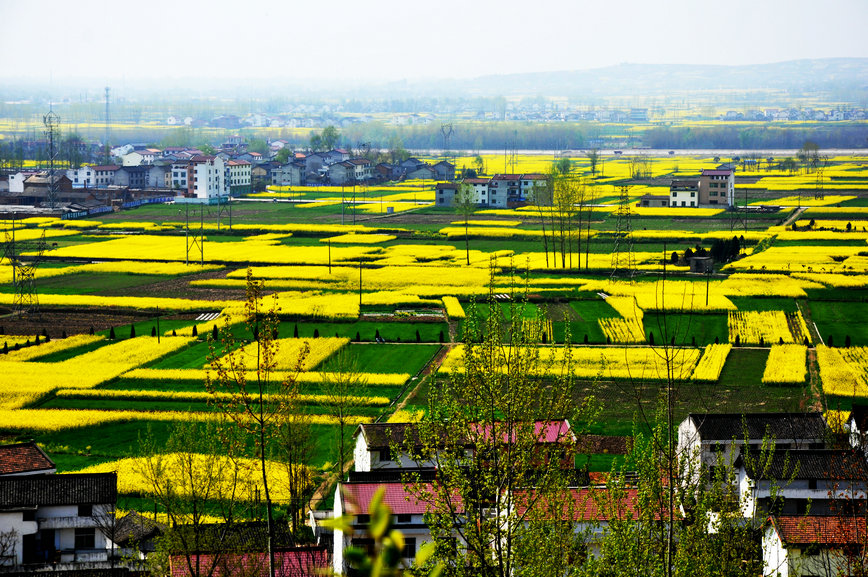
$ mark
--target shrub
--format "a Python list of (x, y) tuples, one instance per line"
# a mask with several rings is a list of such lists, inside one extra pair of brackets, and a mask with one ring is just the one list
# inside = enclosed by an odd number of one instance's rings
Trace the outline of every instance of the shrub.
[(831, 335), (829, 335), (827, 341), (827, 346), (831, 348), (832, 347), (834, 347), (833, 340), (833, 336)]
[(379, 340), (380, 338), (380, 334), (378, 329), (376, 329), (375, 332), (375, 340)]
[(719, 337), (716, 336), (714, 340), (714, 344), (719, 344)]
[(94, 335), (95, 333), (94, 328), (95, 327), (91, 326), (89, 332), (90, 335)]
[(845, 336), (845, 348), (849, 348), (851, 345), (851, 338), (849, 334)]
[[(649, 334), (649, 336), (648, 341), (649, 345), (654, 346), (655, 343), (653, 331), (652, 330)], [(607, 339), (607, 343), (609, 341), (608, 337)]]
[(62, 338), (65, 339), (67, 338), (67, 334), (65, 330), (65, 328), (62, 332)]
[(8, 342), (4, 342), (3, 353), (4, 354), (8, 354), (9, 350), (8, 346)]
[(584, 336), (584, 341), (583, 339), (584, 344), (588, 344), (589, 342), (589, 338), (587, 333), (585, 333)]
[(440, 330), (439, 335), (439, 342), (443, 343), (444, 342), (444, 334), (442, 330)]
[(357, 330), (357, 332), (355, 336), (355, 342), (360, 342), (360, 334)]
[(299, 335), (298, 330), (298, 325), (296, 324), (294, 325), (293, 338), (298, 338)]
[(156, 337), (157, 335), (156, 327), (154, 326), (152, 326), (151, 335), (151, 337)]
[(173, 329), (172, 334), (172, 336), (177, 336), (176, 332), (177, 331)]
[(696, 345), (696, 339), (695, 335), (691, 337), (691, 346), (695, 347)]
[(198, 336), (197, 326), (195, 325), (194, 324), (191, 333), (192, 336)]
[(740, 346), (740, 335), (738, 334), (736, 334), (735, 343), (733, 344), (737, 347)]
[(421, 342), (421, 338), (419, 330), (417, 328), (416, 333), (416, 341), (417, 343)]
[(130, 330), (130, 338), (135, 338), (136, 336), (135, 326), (133, 325), (131, 325)]
[(112, 327), (110, 328), (109, 339), (111, 340), (115, 340), (116, 336), (115, 335), (114, 327)]
[(319, 332), (317, 328), (315, 328), (313, 334), (314, 339), (319, 337)]
[(216, 341), (217, 340), (219, 339), (219, 332), (217, 327), (216, 324), (212, 326), (212, 339)]

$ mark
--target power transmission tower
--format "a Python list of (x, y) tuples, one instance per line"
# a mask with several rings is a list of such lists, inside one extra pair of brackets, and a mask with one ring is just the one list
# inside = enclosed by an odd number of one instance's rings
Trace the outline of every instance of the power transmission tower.
[(828, 159), (823, 159), (823, 161), (817, 165), (816, 172), (816, 184), (815, 188), (814, 197), (816, 200), (820, 200), (824, 199), (824, 170), (828, 163)]
[[(228, 215), (228, 227), (230, 232), (232, 229), (232, 216), (231, 195), (226, 197), (220, 197), (218, 200), (217, 216), (216, 217), (218, 232), (220, 229), (221, 223), (224, 216)], [(210, 216), (210, 209), (209, 211), (209, 218)]]
[(194, 229), (191, 236), (189, 208), (189, 203), (186, 206), (186, 231), (185, 235), (186, 255), (185, 264), (190, 265), (190, 253), (198, 251), (200, 258), (200, 264), (204, 265), (204, 206), (200, 204), (200, 226), (198, 230)]
[[(14, 312), (21, 314), (38, 310), (38, 296), (35, 281), (35, 271), (40, 263), (47, 246), (44, 229), (39, 239), (27, 241), (16, 240), (15, 222), (13, 219), (11, 231), (6, 231), (6, 240), (4, 244), (3, 257), (12, 265), (14, 290), (13, 307)], [(20, 257), (26, 253), (29, 258), (29, 262), (23, 262)]]
[[(449, 157), (448, 153), (452, 150), (450, 150), (451, 139), (454, 132), (453, 123), (442, 123), (440, 129), (441, 134), (443, 139), (443, 151), (442, 151), (444, 159), (448, 161), (450, 157)], [(453, 156), (453, 167), (455, 163)]]
[(48, 175), (48, 188), (47, 201), (49, 208), (55, 208), (57, 201), (57, 184), (55, 176), (55, 164), (58, 155), (57, 142), (56, 142), (60, 135), (60, 117), (50, 109), (48, 113), (43, 116), (44, 133), (48, 142), (48, 164), (49, 168)]
[(635, 273), (635, 262), (633, 250), (633, 243), (630, 200), (628, 193), (629, 186), (623, 185), (620, 188), (619, 204), (616, 213), (616, 228), (612, 253), (611, 264), (612, 270), (609, 278), (614, 279), (622, 272), (632, 280)]

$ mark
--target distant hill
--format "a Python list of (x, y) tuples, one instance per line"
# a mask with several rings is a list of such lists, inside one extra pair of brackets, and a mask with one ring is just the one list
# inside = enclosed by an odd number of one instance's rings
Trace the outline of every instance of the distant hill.
[(796, 60), (769, 64), (734, 66), (704, 65), (622, 64), (598, 69), (483, 76), (467, 80), (447, 80), (392, 83), (390, 87), (404, 93), (419, 89), (445, 94), (465, 94), (483, 96), (501, 95), (584, 96), (592, 95), (609, 97), (639, 95), (672, 95), (684, 91), (714, 91), (719, 90), (812, 92), (865, 90), (868, 86), (868, 58), (831, 58), (825, 59)]

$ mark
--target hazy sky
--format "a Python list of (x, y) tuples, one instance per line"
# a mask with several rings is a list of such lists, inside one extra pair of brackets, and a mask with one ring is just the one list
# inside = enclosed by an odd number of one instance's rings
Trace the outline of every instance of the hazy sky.
[(88, 77), (96, 80), (161, 78), (402, 79), (465, 77), (500, 73), (587, 69), (622, 63), (750, 64), (803, 58), (868, 57), (868, 0), (657, 0), (523, 0), (347, 1), (343, 0), (223, 1), (0, 0), (0, 77), (49, 82), (49, 78)]

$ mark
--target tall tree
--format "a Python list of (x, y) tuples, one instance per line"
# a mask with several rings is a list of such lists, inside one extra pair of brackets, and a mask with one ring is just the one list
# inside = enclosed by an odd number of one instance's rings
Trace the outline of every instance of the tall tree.
[(367, 386), (367, 381), (360, 371), (357, 358), (345, 350), (341, 350), (327, 363), (322, 374), (322, 386), (325, 408), (336, 420), (339, 432), (338, 447), (338, 460), (336, 470), (339, 477), (343, 476), (346, 465), (349, 461), (352, 453), (352, 447), (348, 441), (351, 426), (355, 423), (353, 416), (354, 411), (362, 405), (365, 399), (365, 390)]
[(438, 469), (435, 483), (424, 483), (412, 473), (405, 475), (410, 492), (429, 507), (428, 523), (436, 546), (435, 557), (445, 564), (447, 575), (479, 575), (505, 577), (530, 570), (537, 562), (550, 567), (551, 560), (528, 554), (528, 533), (541, 527), (529, 522), (542, 512), (568, 507), (568, 486), (575, 481), (575, 432), (564, 427), (562, 419), (569, 418), (571, 423), (584, 421), (571, 419), (579, 412), (572, 391), (568, 347), (553, 355), (542, 352), (540, 323), (529, 322), (525, 316), (527, 304), (518, 294), (506, 315), (497, 312), (502, 310), (492, 291), (488, 300), (488, 316), (472, 307), (465, 326), (459, 366), (446, 383), (430, 390), (428, 413), (402, 450), (408, 452), (421, 464), (433, 462)]
[(465, 229), (466, 263), (470, 266), (469, 249), (469, 218), (477, 206), (476, 203), (475, 193), (473, 187), (470, 183), (462, 182), (457, 185), (453, 203), (457, 212), (462, 215), (464, 219)]
[(599, 161), (599, 152), (596, 148), (588, 151), (587, 156), (588, 157), (592, 176), (596, 174), (596, 167)]
[[(227, 325), (221, 332), (221, 343), (212, 345), (206, 388), (213, 395), (212, 401), (238, 428), (253, 439), (260, 465), (261, 478), (267, 514), (269, 567), (269, 576), (274, 577), (274, 528), (273, 507), (267, 461), (278, 450), (281, 431), (285, 429), (287, 423), (299, 418), (298, 403), (299, 394), (297, 376), (303, 369), (310, 346), (303, 345), (291, 366), (278, 366), (280, 344), (277, 338), (279, 322), (276, 295), (268, 308), (263, 304), (262, 283), (253, 279), (252, 272), (248, 267), (244, 311), (245, 324), (253, 340), (241, 347)], [(283, 378), (277, 380), (274, 373), (279, 369), (283, 371)]]
[[(234, 441), (227, 443), (226, 431), (212, 425), (201, 426), (180, 422), (172, 429), (167, 441), (158, 440), (149, 430), (140, 441), (141, 458), (137, 462), (135, 472), (142, 477), (157, 506), (166, 513), (169, 529), (161, 539), (159, 548), (163, 555), (178, 555), (183, 559), (188, 574), (195, 577), (211, 577), (218, 573), (221, 557), (231, 539), (234, 523), (238, 520), (243, 499), (248, 496), (246, 482), (248, 471), (238, 456), (239, 445)], [(204, 551), (214, 551), (214, 555), (208, 558), (199, 554)], [(222, 522), (216, 526), (212, 522), (215, 516)]]

